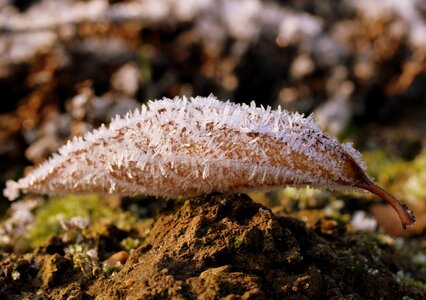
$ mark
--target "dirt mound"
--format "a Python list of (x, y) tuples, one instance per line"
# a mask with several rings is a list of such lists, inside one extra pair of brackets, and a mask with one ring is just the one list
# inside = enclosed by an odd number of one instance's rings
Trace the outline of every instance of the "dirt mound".
[[(0, 295), (32, 296), (38, 294), (50, 299), (92, 297), (96, 296), (100, 299), (219, 299), (331, 299), (335, 298), (360, 299), (373, 298), (400, 299), (406, 296), (412, 299), (422, 299), (426, 297), (426, 291), (421, 284), (413, 284), (402, 275), (409, 273), (409, 264), (394, 248), (365, 233), (346, 231), (345, 226), (331, 219), (322, 219), (311, 228), (307, 228), (300, 220), (287, 216), (276, 216), (268, 209), (245, 196), (226, 196), (214, 194), (208, 196), (170, 203), (160, 214), (144, 244), (132, 253), (121, 271), (109, 278), (102, 273), (96, 276), (85, 276), (62, 251), (59, 242), (51, 243), (34, 254), (3, 257), (1, 264)], [(14, 270), (19, 271), (20, 278), (13, 277)]]

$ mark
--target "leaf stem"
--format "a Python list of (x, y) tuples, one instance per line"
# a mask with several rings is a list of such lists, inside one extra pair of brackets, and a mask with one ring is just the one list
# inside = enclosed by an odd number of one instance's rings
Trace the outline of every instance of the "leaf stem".
[(386, 201), (394, 208), (398, 215), (400, 219), (403, 228), (405, 229), (409, 225), (413, 225), (416, 221), (415, 217), (413, 213), (406, 205), (401, 203), (398, 199), (383, 189), (370, 181), (358, 183), (357, 187), (365, 189), (377, 195)]

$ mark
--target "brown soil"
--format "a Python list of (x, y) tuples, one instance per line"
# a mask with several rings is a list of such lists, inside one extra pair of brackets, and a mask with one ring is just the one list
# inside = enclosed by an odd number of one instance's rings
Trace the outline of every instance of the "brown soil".
[[(121, 271), (109, 278), (101, 272), (92, 274), (77, 267), (71, 258), (64, 254), (60, 239), (51, 239), (48, 244), (32, 253), (23, 255), (5, 254), (1, 257), (0, 292), (1, 299), (93, 299), (196, 299), (397, 299), (426, 299), (426, 290), (422, 284), (411, 284), (395, 274), (410, 273), (409, 261), (392, 247), (381, 242), (374, 236), (359, 232), (348, 232), (344, 225), (330, 219), (322, 219), (309, 228), (301, 220), (288, 216), (276, 216), (267, 208), (254, 202), (246, 196), (226, 196), (213, 194), (208, 196), (170, 203), (160, 214), (145, 242), (131, 254)], [(16, 270), (21, 275), (14, 279), (12, 275)], [(112, 230), (109, 239), (114, 240), (114, 234)]]

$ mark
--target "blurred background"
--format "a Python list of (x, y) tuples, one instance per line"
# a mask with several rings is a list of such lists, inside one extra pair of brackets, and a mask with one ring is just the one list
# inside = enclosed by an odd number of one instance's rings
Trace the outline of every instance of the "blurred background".
[[(389, 207), (370, 195), (355, 196), (307, 190), (296, 192), (290, 189), (272, 194), (252, 194), (255, 199), (273, 205), (284, 203), (287, 211), (320, 208), (323, 214), (342, 218), (360, 228), (376, 228), (377, 224), (393, 235), (422, 235), (426, 226), (426, 149), (426, 1), (416, 0), (271, 1), (249, 0), (98, 0), (87, 1), (67, 0), (0, 0), (0, 190), (8, 179), (17, 179), (48, 157), (70, 138), (107, 123), (115, 114), (122, 114), (149, 100), (165, 97), (207, 95), (212, 93), (220, 99), (269, 105), (307, 114), (313, 113), (322, 128), (342, 141), (352, 141), (363, 154), (372, 177), (416, 211), (419, 223), (410, 231), (402, 232), (398, 221)], [(0, 195), (1, 214), (5, 213), (10, 203)]]

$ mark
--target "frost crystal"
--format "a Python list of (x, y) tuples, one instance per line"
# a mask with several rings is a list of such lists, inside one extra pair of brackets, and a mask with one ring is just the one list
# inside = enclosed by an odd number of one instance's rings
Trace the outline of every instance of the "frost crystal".
[(59, 153), (17, 182), (9, 181), (4, 193), (9, 199), (14, 199), (22, 192), (29, 192), (53, 194), (95, 192), (105, 192), (132, 195), (141, 193), (167, 197), (176, 197), (180, 195), (197, 195), (215, 191), (229, 193), (287, 185), (308, 185), (332, 188), (343, 187), (351, 189), (356, 187), (357, 180), (348, 170), (348, 161), (365, 168), (358, 152), (348, 144), (342, 146), (332, 137), (325, 135), (311, 118), (281, 110), (274, 110), (256, 107), (254, 102), (249, 106), (220, 101), (212, 96), (206, 97), (165, 99), (151, 102), (140, 109), (129, 113), (123, 118), (115, 117), (108, 128), (104, 126), (82, 137), (78, 137), (59, 149)]
[(286, 185), (310, 185), (316, 187), (356, 189), (366, 189), (378, 195), (390, 203), (399, 215), (403, 227), (414, 224), (414, 214), (394, 197), (373, 183), (365, 173), (365, 165), (359, 153), (349, 144), (340, 145), (335, 138), (324, 134), (310, 116), (305, 118), (301, 114), (256, 106), (253, 101), (250, 106), (220, 101), (211, 96), (207, 97), (165, 99), (152, 102), (138, 110), (128, 113), (124, 118), (116, 117), (108, 127), (103, 126), (81, 137), (77, 137), (59, 149), (59, 154), (54, 155), (31, 173), (17, 182), (9, 180), (3, 194), (12, 200), (18, 197), (20, 192), (29, 192), (53, 194), (99, 192), (119, 193), (124, 195), (147, 194), (172, 198), (181, 195), (198, 195), (212, 192), (237, 193)]

